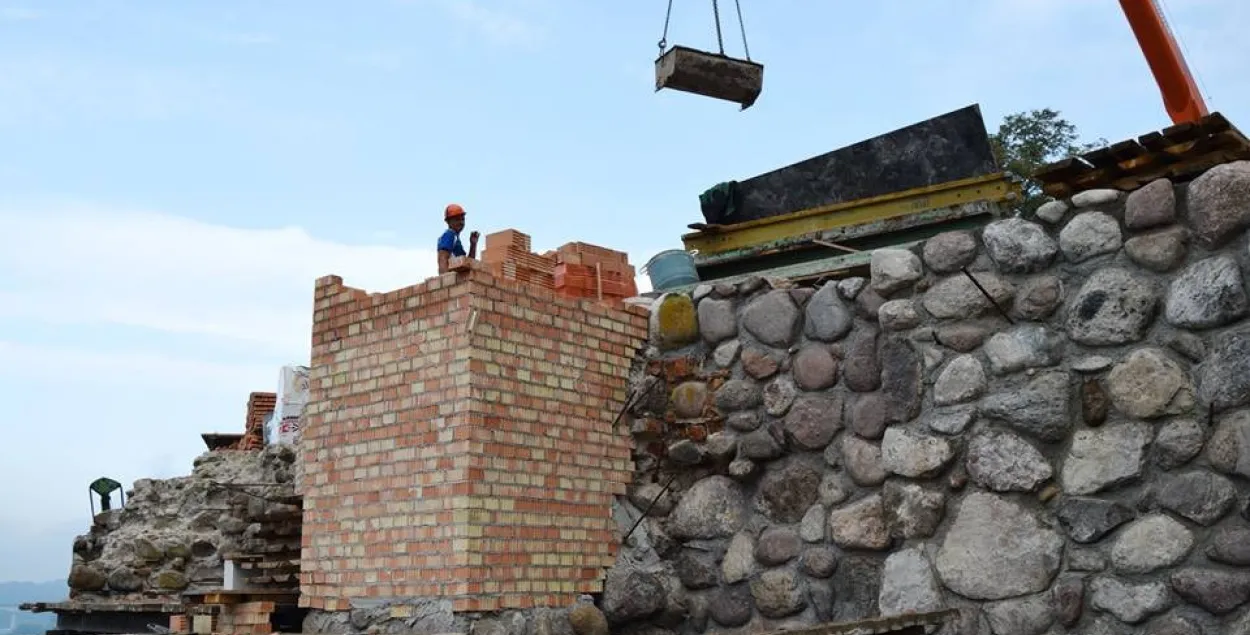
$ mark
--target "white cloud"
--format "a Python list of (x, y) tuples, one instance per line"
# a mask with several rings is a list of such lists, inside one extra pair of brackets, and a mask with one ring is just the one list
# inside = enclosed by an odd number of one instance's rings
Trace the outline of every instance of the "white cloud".
[(170, 333), (205, 335), (258, 344), (298, 360), (307, 359), (315, 278), (329, 274), (341, 275), (349, 285), (384, 291), (414, 284), (436, 273), (436, 257), (429, 249), (408, 249), (383, 245), (349, 245), (313, 237), (298, 227), (249, 229), (214, 224), (153, 212), (88, 205), (48, 205), (0, 209), (0, 273), (0, 317), (32, 319), (54, 324), (107, 324), (146, 328)]

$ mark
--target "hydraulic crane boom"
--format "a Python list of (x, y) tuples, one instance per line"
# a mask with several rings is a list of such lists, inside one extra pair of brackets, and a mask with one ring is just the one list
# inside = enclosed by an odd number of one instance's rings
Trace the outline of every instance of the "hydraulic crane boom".
[(1174, 38), (1154, 0), (1120, 0), (1120, 3), (1161, 92), (1165, 107), (1174, 124), (1193, 122), (1209, 114), (1207, 107)]

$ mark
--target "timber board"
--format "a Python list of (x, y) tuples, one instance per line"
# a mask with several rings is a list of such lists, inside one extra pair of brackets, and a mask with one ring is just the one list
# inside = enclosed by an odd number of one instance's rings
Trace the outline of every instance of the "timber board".
[(1250, 140), (1217, 111), (1195, 122), (1181, 124), (1089, 151), (1084, 154), (1054, 162), (1039, 169), (1033, 176), (1041, 185), (1044, 193), (1055, 198), (1065, 198), (1084, 190), (1106, 188), (1128, 191), (1135, 190), (1156, 179), (1168, 178), (1175, 182), (1184, 182), (1217, 165), (1237, 160), (1250, 159)]

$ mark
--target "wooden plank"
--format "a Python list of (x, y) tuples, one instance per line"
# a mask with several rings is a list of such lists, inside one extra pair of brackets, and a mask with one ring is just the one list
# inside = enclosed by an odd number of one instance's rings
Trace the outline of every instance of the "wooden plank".
[(1033, 174), (1033, 178), (1044, 183), (1051, 182), (1061, 182), (1076, 175), (1089, 171), (1093, 167), (1086, 163), (1079, 157), (1069, 157), (1042, 167)]

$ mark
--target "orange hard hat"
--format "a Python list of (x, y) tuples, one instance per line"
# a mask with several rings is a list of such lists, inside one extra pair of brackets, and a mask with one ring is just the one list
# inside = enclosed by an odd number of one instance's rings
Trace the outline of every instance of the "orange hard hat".
[(459, 204), (451, 203), (445, 209), (445, 221), (457, 217), (465, 216), (465, 210)]

